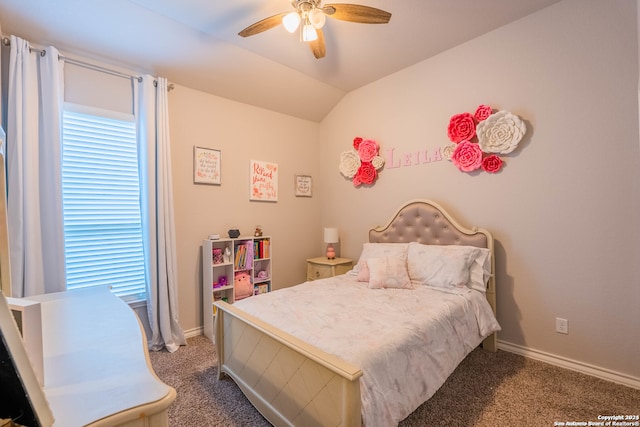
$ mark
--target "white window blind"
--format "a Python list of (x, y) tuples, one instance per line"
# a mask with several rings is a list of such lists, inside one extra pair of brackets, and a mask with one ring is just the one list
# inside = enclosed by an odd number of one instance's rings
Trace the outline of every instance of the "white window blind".
[(133, 116), (119, 117), (109, 114), (99, 114), (96, 110), (80, 107), (72, 107), (66, 104), (63, 119), (63, 149), (62, 180), (67, 288), (71, 289), (99, 285), (110, 285), (115, 294), (130, 302), (144, 299), (146, 292), (137, 150), (135, 122)]

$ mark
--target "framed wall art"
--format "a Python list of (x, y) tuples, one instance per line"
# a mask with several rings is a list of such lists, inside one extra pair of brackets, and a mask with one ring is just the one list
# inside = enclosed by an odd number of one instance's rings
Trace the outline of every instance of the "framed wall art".
[(312, 177), (308, 175), (296, 174), (294, 175), (295, 195), (297, 197), (312, 197)]
[(276, 202), (278, 199), (278, 165), (275, 163), (252, 160), (250, 162), (250, 200)]
[(206, 184), (221, 185), (221, 151), (219, 150), (194, 146), (194, 183), (199, 184)]

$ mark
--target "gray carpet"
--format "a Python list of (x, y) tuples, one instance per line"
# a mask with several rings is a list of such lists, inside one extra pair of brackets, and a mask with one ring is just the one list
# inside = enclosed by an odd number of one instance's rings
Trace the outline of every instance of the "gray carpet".
[[(400, 423), (399, 427), (434, 426), (464, 426), (485, 427), (508, 426), (554, 426), (554, 422), (598, 422), (598, 415), (640, 415), (640, 390), (630, 388), (502, 351), (491, 353), (479, 349), (472, 352), (460, 365), (435, 395)], [(214, 345), (205, 337), (197, 336), (187, 340), (188, 345), (173, 353), (162, 351), (149, 354), (157, 376), (177, 390), (177, 398), (169, 410), (169, 422), (172, 427), (190, 426), (259, 427), (271, 426), (252, 406), (232, 380), (227, 377), (218, 382)]]

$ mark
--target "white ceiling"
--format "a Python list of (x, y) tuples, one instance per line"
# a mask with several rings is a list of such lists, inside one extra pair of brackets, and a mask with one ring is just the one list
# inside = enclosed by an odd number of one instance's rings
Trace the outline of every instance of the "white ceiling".
[(248, 38), (238, 37), (237, 32), (259, 20), (293, 8), (288, 0), (0, 0), (0, 23), (3, 35), (17, 35), (39, 45), (53, 45), (66, 54), (77, 54), (134, 70), (166, 77), (172, 82), (234, 100), (314, 121), (320, 121), (346, 93), (559, 1), (558, 0), (354, 0), (349, 2), (380, 8), (393, 13), (389, 24), (361, 24), (328, 19), (324, 29), (327, 53), (325, 58), (316, 60), (307, 45), (300, 42), (296, 34), (289, 34), (280, 26)]

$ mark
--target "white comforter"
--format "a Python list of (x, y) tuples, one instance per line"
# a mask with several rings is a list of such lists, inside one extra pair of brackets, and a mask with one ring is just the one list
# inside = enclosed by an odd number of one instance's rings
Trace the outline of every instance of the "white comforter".
[(363, 423), (366, 427), (395, 426), (435, 393), (466, 355), (481, 343), (484, 338), (500, 328), (484, 295), (474, 290), (445, 292), (426, 286), (416, 286), (414, 290), (391, 289), (368, 289), (367, 283), (357, 282), (354, 276), (346, 275), (314, 281), (238, 301), (235, 306), (331, 354), (335, 354), (364, 371), (360, 381)]

